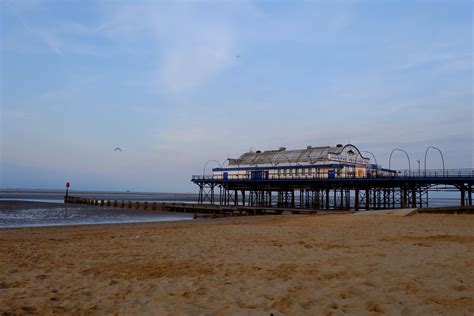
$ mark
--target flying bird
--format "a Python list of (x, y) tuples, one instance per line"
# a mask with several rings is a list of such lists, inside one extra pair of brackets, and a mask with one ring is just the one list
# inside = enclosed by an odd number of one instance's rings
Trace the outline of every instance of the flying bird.
[(115, 152), (120, 151), (121, 153), (122, 149), (118, 147), (117, 147), (114, 149)]

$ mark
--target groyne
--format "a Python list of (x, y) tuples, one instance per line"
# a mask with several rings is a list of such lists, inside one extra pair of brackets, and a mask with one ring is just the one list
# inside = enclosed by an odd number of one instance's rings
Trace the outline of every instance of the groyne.
[(163, 212), (172, 212), (193, 213), (197, 217), (207, 217), (234, 216), (257, 215), (280, 215), (285, 211), (293, 213), (316, 213), (316, 210), (309, 210), (282, 208), (257, 207), (237, 206), (228, 206), (208, 204), (176, 203), (137, 201), (113, 200), (100, 199), (77, 197), (69, 196), (64, 199), (64, 203), (81, 204), (106, 207), (123, 208), (160, 211)]
[[(261, 207), (209, 204), (177, 203), (139, 201), (112, 200), (88, 198), (68, 196), (64, 200), (65, 203), (90, 205), (106, 207), (148, 210), (163, 212), (193, 213), (195, 218), (200, 217), (246, 216), (257, 215), (269, 215), (294, 214), (321, 214), (351, 212), (347, 210), (337, 210), (327, 211), (327, 210), (280, 207)], [(419, 208), (413, 213), (462, 214), (474, 214), (474, 206), (454, 206), (450, 207)]]

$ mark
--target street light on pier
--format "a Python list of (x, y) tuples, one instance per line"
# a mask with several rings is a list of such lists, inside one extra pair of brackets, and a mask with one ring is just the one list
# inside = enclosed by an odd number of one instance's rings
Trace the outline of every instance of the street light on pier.
[(205, 164), (203, 170), (203, 180), (205, 177), (206, 168), (208, 164), (208, 163), (213, 162), (217, 163), (217, 164), (221, 169), (222, 167), (222, 165), (216, 160), (208, 160)]
[(377, 160), (375, 156), (372, 152), (368, 151), (360, 151), (360, 153), (367, 153), (371, 155), (374, 159), (376, 167), (375, 170), (375, 175), (377, 178), (378, 174), (378, 165)]
[(410, 159), (408, 154), (405, 150), (398, 148), (394, 148), (391, 152), (389, 158), (389, 168), (391, 171), (391, 160), (392, 156), (395, 151), (399, 151), (405, 153), (406, 156), (408, 161), (408, 171), (410, 176), (411, 170), (411, 166)]
[(429, 150), (429, 149), (433, 149), (438, 151), (440, 153), (442, 161), (443, 169), (443, 177), (445, 173), (445, 166), (444, 157), (442, 152), (439, 148), (432, 146), (428, 146), (425, 152), (424, 161), (424, 173), (426, 178), (426, 162), (427, 154)]

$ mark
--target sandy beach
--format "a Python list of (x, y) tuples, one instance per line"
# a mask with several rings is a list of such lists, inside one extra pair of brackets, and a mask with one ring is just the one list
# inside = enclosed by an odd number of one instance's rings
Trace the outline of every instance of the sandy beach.
[(474, 311), (474, 215), (417, 215), (406, 217), (384, 216), (358, 216), (345, 215), (313, 215), (228, 218), (187, 222), (151, 223), (8, 229), (0, 229), (0, 313), (26, 314), (170, 314), (200, 315), (204, 314), (299, 315), (374, 315), (378, 314), (401, 315), (472, 315)]

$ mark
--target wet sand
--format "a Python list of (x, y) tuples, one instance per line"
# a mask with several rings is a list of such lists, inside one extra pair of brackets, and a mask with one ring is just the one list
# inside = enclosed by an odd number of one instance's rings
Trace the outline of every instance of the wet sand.
[(379, 216), (344, 215), (280, 216), (230, 218), (206, 221), (9, 229), (0, 229), (0, 312), (49, 314), (53, 313), (110, 314), (237, 314), (340, 315), (344, 314), (359, 315), (383, 314), (400, 315), (472, 315), (474, 311), (474, 215), (439, 215), (425, 214), (406, 217)]

